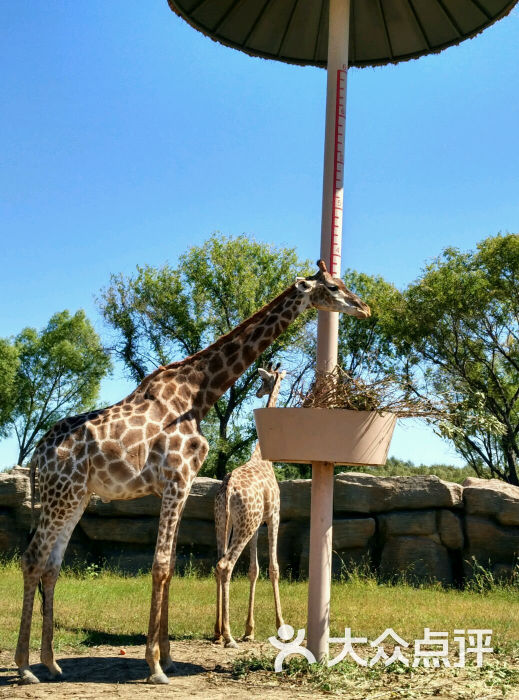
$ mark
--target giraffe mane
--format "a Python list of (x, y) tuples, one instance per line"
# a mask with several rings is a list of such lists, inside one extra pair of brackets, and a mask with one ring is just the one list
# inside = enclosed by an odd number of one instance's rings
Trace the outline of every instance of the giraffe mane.
[[(248, 326), (252, 325), (265, 313), (278, 304), (292, 292), (294, 288), (294, 284), (292, 284), (276, 297), (230, 331), (220, 337), (210, 345), (181, 360), (170, 363), (166, 366), (166, 369), (173, 369), (184, 365), (206, 352), (210, 350), (217, 350), (228, 341), (241, 334)], [(156, 375), (157, 372), (161, 371), (160, 368), (143, 380), (143, 384), (148, 379)]]

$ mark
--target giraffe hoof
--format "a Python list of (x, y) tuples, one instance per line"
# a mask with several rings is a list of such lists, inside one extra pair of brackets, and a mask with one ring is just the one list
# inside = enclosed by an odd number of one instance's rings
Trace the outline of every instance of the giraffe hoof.
[(250, 642), (254, 641), (254, 634), (247, 634), (242, 637), (242, 641), (245, 642)]
[(238, 645), (234, 639), (232, 639), (227, 641), (226, 641), (224, 645), (225, 648), (238, 648)]
[(169, 684), (169, 680), (167, 676), (166, 676), (164, 672), (159, 672), (161, 673), (155, 673), (151, 675), (147, 678), (147, 683), (152, 684)]
[(19, 670), (19, 674), (20, 678), (19, 682), (21, 685), (36, 684), (40, 682), (38, 678), (28, 669)]
[(160, 664), (164, 672), (174, 673), (176, 670), (176, 666), (171, 657), (168, 657), (160, 660)]
[(213, 638), (212, 643), (216, 645), (220, 645), (222, 643), (223, 639), (221, 635), (215, 635)]
[(48, 669), (51, 680), (56, 681), (61, 681), (63, 680), (63, 676), (61, 667), (58, 664), (54, 663), (50, 666), (48, 666)]

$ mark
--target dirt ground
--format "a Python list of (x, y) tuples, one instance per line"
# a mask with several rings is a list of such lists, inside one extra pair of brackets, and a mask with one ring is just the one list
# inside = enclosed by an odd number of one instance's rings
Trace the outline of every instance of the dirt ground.
[[(56, 655), (65, 677), (61, 682), (49, 682), (46, 668), (37, 662), (37, 655), (33, 654), (30, 659), (34, 664), (31, 668), (42, 683), (33, 685), (19, 685), (12, 652), (0, 652), (0, 698), (47, 698), (50, 694), (54, 700), (70, 700), (86, 698), (118, 699), (135, 698), (137, 693), (150, 700), (158, 698), (205, 698), (216, 700), (233, 698), (268, 697), (274, 700), (307, 697), (327, 697), (310, 690), (279, 688), (275, 678), (270, 686), (264, 683), (255, 685), (245, 680), (234, 680), (231, 673), (231, 662), (239, 655), (244, 653), (243, 645), (240, 649), (225, 649), (208, 641), (191, 641), (172, 642), (172, 653), (177, 669), (170, 675), (170, 684), (166, 686), (155, 686), (145, 683), (149, 668), (144, 660), (144, 646), (133, 646), (125, 649), (126, 654), (121, 656), (119, 647), (103, 646), (91, 647), (89, 655)], [(266, 646), (258, 643), (248, 643), (246, 651), (259, 651)]]
[[(37, 662), (37, 653), (31, 655), (32, 669), (41, 682), (34, 685), (19, 685), (12, 652), (0, 651), (0, 700), (7, 698), (37, 699), (52, 696), (53, 700), (107, 699), (134, 700), (137, 694), (148, 700), (163, 698), (193, 698), (213, 700), (244, 698), (266, 698), (274, 700), (303, 698), (330, 698), (334, 693), (323, 693), (311, 687), (285, 681), (281, 684), (275, 676), (268, 672), (254, 673), (240, 679), (232, 678), (232, 663), (239, 656), (251, 653), (272, 653), (268, 643), (249, 643), (237, 649), (223, 649), (210, 641), (172, 641), (172, 653), (176, 666), (176, 671), (170, 674), (170, 685), (155, 686), (147, 684), (148, 667), (144, 659), (144, 645), (127, 647), (123, 656), (120, 647), (108, 646), (94, 646), (89, 649), (89, 654), (75, 653), (56, 655), (63, 671), (63, 680), (56, 682), (50, 680), (46, 668)], [(401, 686), (397, 679), (389, 686), (383, 687), (368, 683), (341, 697), (383, 700), (391, 698), (434, 698), (438, 700), (496, 700), (504, 696), (499, 689), (486, 687), (484, 683), (468, 684), (446, 676), (438, 679), (436, 685), (431, 686), (432, 677), (422, 685)], [(510, 688), (504, 695), (508, 700), (519, 700), (519, 693)]]

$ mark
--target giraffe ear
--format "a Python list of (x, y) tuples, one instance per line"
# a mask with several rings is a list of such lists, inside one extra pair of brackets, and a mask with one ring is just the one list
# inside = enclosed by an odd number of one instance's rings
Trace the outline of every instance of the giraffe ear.
[(304, 294), (309, 294), (315, 285), (315, 283), (310, 280), (304, 279), (297, 279), (295, 285), (296, 289), (300, 292)]
[(319, 259), (316, 264), (321, 272), (326, 273), (328, 272), (327, 269), (325, 262), (321, 259)]
[(261, 378), (266, 380), (267, 379), (269, 378), (269, 374), (266, 370), (262, 368), (258, 368), (258, 372)]

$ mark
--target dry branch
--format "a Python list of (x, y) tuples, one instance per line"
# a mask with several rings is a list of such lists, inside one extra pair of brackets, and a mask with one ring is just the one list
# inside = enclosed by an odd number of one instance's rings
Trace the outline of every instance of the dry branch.
[(370, 382), (351, 376), (348, 372), (338, 366), (330, 373), (320, 373), (310, 390), (306, 393), (297, 392), (296, 404), (303, 407), (356, 410), (370, 410), (380, 412), (391, 412), (400, 417), (414, 417), (427, 418), (438, 417), (441, 413), (441, 407), (422, 397), (413, 396), (409, 388), (395, 378), (387, 376)]

